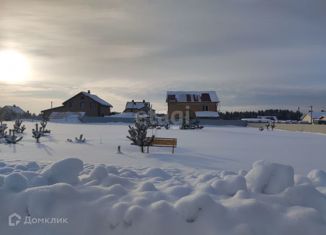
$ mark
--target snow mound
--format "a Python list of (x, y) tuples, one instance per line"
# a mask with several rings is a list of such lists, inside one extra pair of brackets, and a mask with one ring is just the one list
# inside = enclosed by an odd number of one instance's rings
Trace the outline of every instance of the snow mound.
[(321, 234), (324, 228), (323, 223), (323, 222), (320, 217), (320, 213), (316, 210), (317, 209), (298, 206), (294, 206), (289, 208), (286, 212), (286, 213), (282, 218), (284, 221), (284, 223), (289, 223), (288, 228), (284, 229), (284, 234)]
[(294, 206), (301, 206), (306, 207), (313, 208), (318, 211), (322, 215), (326, 222), (326, 196), (324, 195), (316, 189), (311, 185), (299, 185), (297, 186), (291, 187), (284, 191), (283, 195), (286, 199), (288, 203), (292, 204)]
[(213, 182), (211, 186), (215, 189), (218, 194), (223, 194), (231, 196), (235, 195), (239, 190), (243, 190), (246, 191), (247, 189), (246, 181), (244, 177), (241, 175), (226, 175), (224, 178), (224, 179), (217, 180)]
[(113, 166), (107, 166), (106, 168), (108, 173), (116, 175), (119, 175), (119, 172), (117, 168)]
[(15, 164), (15, 168), (14, 166), (15, 170), (19, 170), (26, 171), (27, 169), (27, 167), (23, 165), (19, 164), (17, 164), (16, 166)]
[(68, 158), (54, 163), (44, 170), (42, 173), (48, 180), (49, 184), (53, 184), (63, 182), (61, 183), (76, 184), (79, 182), (79, 177), (78, 179), (79, 174), (83, 169), (83, 163), (81, 160), (74, 158)]
[(125, 225), (128, 227), (132, 226), (135, 223), (139, 221), (141, 221), (142, 217), (145, 215), (145, 211), (144, 208), (141, 207), (136, 205), (132, 205), (134, 206), (129, 207), (127, 211), (125, 213), (123, 220)]
[(253, 164), (253, 168), (247, 173), (246, 178), (248, 188), (255, 192), (263, 193), (268, 194), (274, 194), (279, 193), (283, 191), (287, 188), (294, 185), (294, 171), (293, 167), (276, 163), (271, 163), (264, 161), (258, 161)]
[(307, 176), (312, 182), (315, 186), (326, 186), (326, 172), (322, 170), (315, 170), (317, 169), (310, 171)]
[(123, 186), (127, 186), (133, 183), (126, 178), (118, 176), (111, 174), (110, 174), (104, 179), (103, 180), (101, 184), (104, 186), (108, 186), (106, 187), (111, 186), (117, 184), (119, 184)]
[(80, 197), (77, 191), (70, 184), (62, 183), (47, 186), (30, 188), (26, 190), (26, 207), (28, 208), (28, 212), (32, 215), (41, 217), (49, 213), (50, 210), (52, 213), (57, 209), (61, 210), (61, 213), (66, 213), (67, 208), (63, 208), (65, 204), (66, 206), (76, 201), (78, 202)]
[(107, 170), (105, 166), (103, 165), (99, 165), (98, 167), (97, 165), (91, 173), (90, 176), (91, 179), (102, 180), (108, 176)]
[[(178, 169), (144, 168), (140, 169), (87, 164), (77, 159), (70, 158), (48, 165), (36, 163), (4, 163), (2, 168), (12, 168), (13, 172), (0, 175), (0, 197), (1, 205), (0, 222), (1, 234), (75, 234), (120, 235), (153, 234), (157, 235), (176, 234), (196, 235), (202, 234), (241, 235), (277, 234), (284, 235), (290, 234), (301, 235), (311, 234), (316, 235), (324, 235), (326, 230), (326, 196), (323, 185), (324, 172), (316, 170), (310, 172), (308, 176), (294, 175), (292, 167), (274, 163), (256, 162), (248, 172), (214, 171), (205, 172), (201, 170), (188, 172)], [(8, 226), (7, 216), (15, 212), (22, 216), (31, 216), (37, 218), (68, 218), (69, 224), (54, 226), (50, 224), (34, 224), (28, 227), (21, 224), (14, 230)]]
[(163, 179), (168, 179), (172, 177), (169, 174), (163, 170), (159, 168), (149, 168), (149, 169), (145, 171), (144, 175), (148, 177), (157, 177)]
[(34, 177), (29, 181), (29, 186), (32, 187), (44, 186), (49, 184), (48, 179), (45, 177), (41, 175), (38, 175)]
[(4, 187), (9, 190), (12, 191), (18, 192), (22, 191), (27, 188), (28, 182), (27, 178), (21, 174), (19, 173), (12, 173), (5, 177), (4, 182)]
[(134, 171), (129, 169), (121, 169), (118, 174), (122, 177), (133, 178), (138, 178), (140, 177), (137, 172)]
[(121, 185), (120, 184), (116, 184), (108, 188), (107, 192), (110, 194), (118, 196), (122, 196), (127, 194), (128, 193), (126, 189)]
[(14, 171), (14, 168), (10, 167), (3, 167), (1, 168), (0, 169), (0, 174), (7, 175)]
[(199, 193), (200, 194), (195, 194), (184, 197), (177, 201), (175, 205), (176, 211), (184, 218), (187, 223), (191, 223), (195, 222), (201, 215), (209, 213), (206, 211), (210, 211), (212, 210), (217, 214), (222, 215), (225, 211), (224, 207), (222, 205), (218, 204), (208, 195)]
[(30, 171), (36, 171), (40, 169), (40, 167), (38, 163), (34, 161), (30, 162), (29, 161), (26, 165), (27, 169)]
[(142, 184), (141, 185), (138, 190), (138, 191), (142, 192), (151, 191), (157, 191), (156, 187), (150, 182), (146, 182)]
[(311, 180), (306, 176), (300, 175), (294, 175), (294, 179), (295, 185), (308, 184), (312, 184)]
[(167, 193), (172, 196), (179, 198), (189, 195), (192, 191), (192, 188), (188, 186), (171, 186), (173, 187), (168, 187), (166, 190)]

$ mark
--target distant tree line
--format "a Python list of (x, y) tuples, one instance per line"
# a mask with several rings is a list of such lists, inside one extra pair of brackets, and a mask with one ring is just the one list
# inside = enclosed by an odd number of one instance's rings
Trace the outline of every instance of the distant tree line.
[(13, 111), (13, 110), (3, 107), (5, 108), (1, 108), (0, 106), (0, 121), (10, 121), (18, 119), (35, 119), (39, 118), (39, 116), (33, 113), (31, 113), (28, 111), (27, 111), (22, 114)]
[(257, 118), (257, 116), (275, 116), (280, 120), (295, 120), (299, 121), (301, 118), (303, 114), (299, 111), (284, 110), (276, 109), (267, 109), (269, 110), (249, 111), (245, 111), (237, 112), (239, 111), (233, 112), (221, 112), (220, 114), (220, 118), (226, 120), (238, 120), (244, 118)]

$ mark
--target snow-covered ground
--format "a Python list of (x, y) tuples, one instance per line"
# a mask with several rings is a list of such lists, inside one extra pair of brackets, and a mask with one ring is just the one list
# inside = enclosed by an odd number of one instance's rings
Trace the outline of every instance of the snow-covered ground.
[[(178, 146), (174, 154), (167, 148), (151, 148), (149, 154), (140, 152), (138, 147), (130, 145), (130, 141), (126, 138), (128, 127), (124, 125), (111, 125), (61, 124), (49, 123), (48, 127), (53, 132), (47, 137), (43, 137), (37, 145), (31, 135), (32, 123), (24, 123), (28, 126), (23, 140), (16, 145), (0, 144), (0, 234), (12, 235), (29, 234), (125, 234), (157, 235), (166, 234), (200, 234), (253, 235), (267, 234), (324, 235), (326, 230), (326, 135), (280, 131), (267, 131), (261, 132), (254, 128), (222, 127), (207, 127), (202, 130), (182, 130), (176, 129), (150, 131), (150, 134), (162, 137), (173, 137), (178, 139)], [(68, 143), (67, 138), (73, 139), (83, 133), (87, 140), (86, 144)], [(8, 216), (16, 212), (21, 218), (14, 219), (20, 221), (16, 226), (8, 226)], [(120, 144), (123, 154), (117, 154), (117, 148)]]
[[(261, 132), (254, 128), (230, 127), (207, 127), (202, 130), (180, 130), (176, 127), (169, 130), (150, 130), (148, 134), (163, 137), (173, 137), (178, 139), (178, 145), (175, 154), (171, 154), (171, 148), (151, 148), (149, 154), (141, 154), (138, 147), (132, 146), (127, 138), (128, 128), (127, 124), (120, 125), (96, 124), (92, 125), (82, 124), (61, 124), (49, 123), (47, 128), (52, 130), (52, 134), (47, 137), (41, 138), (41, 143), (37, 145), (32, 137), (31, 130), (35, 124), (26, 122), (27, 129), (23, 140), (15, 145), (0, 145), (0, 159), (10, 161), (14, 160), (50, 162), (70, 157), (76, 157), (88, 163), (101, 163), (120, 166), (151, 167), (208, 170), (231, 170), (236, 171), (250, 168), (253, 162), (260, 160), (288, 164), (294, 167), (297, 173), (307, 173), (312, 169), (326, 167), (326, 135), (283, 131), (278, 130)], [(68, 138), (73, 139), (83, 133), (87, 140), (87, 144), (72, 144), (67, 142)], [(117, 154), (117, 148), (120, 144), (123, 154)]]

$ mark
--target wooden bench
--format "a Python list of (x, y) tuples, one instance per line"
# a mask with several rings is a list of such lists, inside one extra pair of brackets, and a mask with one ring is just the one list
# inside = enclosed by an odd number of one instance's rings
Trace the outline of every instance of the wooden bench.
[(147, 153), (149, 153), (149, 147), (171, 147), (172, 149), (172, 153), (174, 153), (174, 149), (176, 148), (177, 144), (177, 139), (175, 138), (159, 138), (155, 137), (152, 142), (148, 147), (147, 145)]

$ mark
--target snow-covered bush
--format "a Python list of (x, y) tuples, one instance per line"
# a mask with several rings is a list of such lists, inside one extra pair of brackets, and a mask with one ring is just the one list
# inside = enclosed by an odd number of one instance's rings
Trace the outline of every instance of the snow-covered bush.
[(9, 134), (7, 134), (4, 136), (5, 140), (8, 144), (15, 144), (22, 140), (23, 138), (23, 136), (18, 136), (16, 135), (16, 131), (12, 129), (10, 129), (9, 132)]

